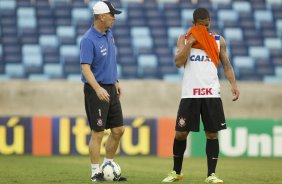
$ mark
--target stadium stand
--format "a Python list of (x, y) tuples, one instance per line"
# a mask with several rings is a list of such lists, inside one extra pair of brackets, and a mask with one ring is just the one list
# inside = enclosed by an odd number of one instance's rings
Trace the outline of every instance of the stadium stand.
[[(210, 29), (224, 36), (228, 46), (228, 52), (238, 80), (254, 80), (269, 83), (282, 83), (282, 0), (176, 0), (116, 0), (111, 2), (118, 8), (123, 10), (123, 14), (119, 15), (113, 28), (117, 49), (119, 78), (124, 79), (158, 79), (172, 81), (180, 81), (182, 73), (181, 69), (177, 69), (173, 63), (173, 57), (175, 50), (175, 45), (179, 34), (184, 34), (192, 24), (192, 13), (196, 7), (205, 7), (210, 11), (212, 23)], [(19, 79), (40, 80), (59, 79), (80, 80), (79, 53), (79, 43), (84, 32), (90, 27), (93, 20), (91, 13), (93, 4), (97, 1), (89, 0), (0, 0), (0, 80)], [(220, 77), (223, 78), (222, 69), (220, 69)]]

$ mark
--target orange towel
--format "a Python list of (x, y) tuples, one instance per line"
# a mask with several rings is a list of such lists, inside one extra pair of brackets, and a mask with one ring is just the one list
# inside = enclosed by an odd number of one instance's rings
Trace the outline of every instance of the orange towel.
[(217, 67), (218, 67), (219, 59), (219, 50), (216, 42), (213, 36), (209, 34), (205, 26), (200, 25), (194, 26), (193, 26), (188, 33), (187, 32), (185, 38), (188, 40), (189, 37), (192, 33), (193, 35), (197, 41), (191, 46), (194, 48), (196, 48), (204, 50), (215, 65)]

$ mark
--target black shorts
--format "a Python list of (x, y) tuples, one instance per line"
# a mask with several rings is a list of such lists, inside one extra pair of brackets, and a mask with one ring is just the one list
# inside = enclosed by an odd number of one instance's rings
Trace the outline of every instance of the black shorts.
[(84, 86), (85, 103), (85, 107), (88, 120), (91, 130), (99, 131), (103, 131), (105, 129), (113, 128), (123, 126), (123, 118), (121, 106), (120, 102), (119, 97), (117, 94), (116, 89), (114, 85), (108, 85), (100, 84), (101, 88), (102, 87), (109, 93), (110, 97), (110, 102), (105, 102), (100, 100), (96, 94), (94, 90), (90, 85), (86, 83)]
[(175, 130), (178, 131), (188, 131), (199, 132), (200, 122), (200, 115), (202, 120), (204, 128), (205, 131), (216, 132), (223, 129), (226, 129), (226, 125), (224, 113), (221, 98), (183, 98), (180, 103), (177, 116)]

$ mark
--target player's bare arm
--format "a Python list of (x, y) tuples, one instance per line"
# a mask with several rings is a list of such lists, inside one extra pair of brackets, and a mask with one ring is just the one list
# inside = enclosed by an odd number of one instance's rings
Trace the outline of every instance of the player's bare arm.
[(233, 97), (233, 99), (231, 100), (236, 101), (239, 97), (240, 93), (237, 85), (234, 73), (233, 68), (230, 62), (229, 58), (227, 54), (226, 48), (226, 44), (224, 38), (222, 37), (220, 37), (220, 55), (219, 53), (220, 60), (222, 64), (226, 78), (227, 78), (231, 85), (231, 90)]
[(185, 65), (187, 61), (188, 57), (189, 55), (190, 57), (190, 51), (193, 44), (196, 40), (193, 35), (191, 35), (185, 45), (185, 37), (184, 35), (180, 35), (177, 42), (177, 47), (174, 61), (175, 61), (176, 66), (179, 68), (183, 65)]
[(82, 69), (82, 73), (87, 81), (90, 85), (95, 91), (98, 97), (101, 101), (104, 101), (109, 102), (110, 98), (110, 96), (106, 90), (99, 85), (94, 76), (90, 68), (90, 65), (88, 64), (83, 64), (81, 65)]

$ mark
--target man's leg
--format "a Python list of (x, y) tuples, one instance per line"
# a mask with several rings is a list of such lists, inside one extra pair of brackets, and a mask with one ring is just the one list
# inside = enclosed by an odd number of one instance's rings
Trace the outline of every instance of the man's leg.
[(206, 148), (207, 162), (208, 168), (207, 179), (206, 177), (205, 183), (215, 183), (222, 184), (223, 182), (222, 180), (218, 178), (215, 174), (216, 167), (219, 153), (219, 147), (218, 136), (218, 132), (211, 132), (205, 131), (207, 140), (206, 144)]
[(164, 182), (170, 182), (179, 181), (183, 179), (183, 174), (181, 174), (183, 159), (184, 153), (186, 148), (187, 138), (189, 132), (182, 132), (176, 131), (173, 146), (173, 160), (174, 164), (173, 167), (173, 171), (169, 173), (167, 177), (161, 181)]
[(92, 172), (92, 176), (100, 172), (99, 164), (100, 152), (101, 143), (104, 133), (104, 131), (99, 131), (99, 132), (92, 130), (91, 135), (91, 136), (89, 144), (89, 153), (91, 164)]
[(174, 163), (173, 170), (177, 173), (175, 174), (179, 174), (181, 173), (183, 160), (184, 153), (186, 149), (187, 140), (188, 132), (182, 132), (176, 131), (175, 137), (173, 145), (173, 153)]
[(115, 155), (115, 154), (120, 142), (120, 140), (124, 132), (124, 127), (122, 126), (114, 128), (113, 129), (112, 127), (111, 132), (106, 143), (106, 147), (105, 145), (106, 151), (106, 159), (113, 159)]
[(207, 142), (206, 143), (206, 152), (207, 158), (208, 172), (207, 176), (209, 176), (213, 173), (215, 173), (217, 163), (219, 152), (218, 132), (210, 132), (206, 131), (205, 133), (206, 133)]

